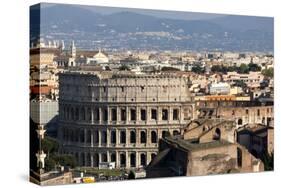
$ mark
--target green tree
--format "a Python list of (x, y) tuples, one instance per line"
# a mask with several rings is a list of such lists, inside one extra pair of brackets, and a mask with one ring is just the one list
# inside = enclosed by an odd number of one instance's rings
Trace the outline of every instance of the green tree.
[(127, 71), (131, 69), (126, 65), (123, 65), (119, 67), (119, 70), (122, 71), (126, 71), (127, 69)]
[(238, 73), (246, 74), (249, 73), (249, 67), (245, 64), (242, 63), (239, 67), (238, 69)]
[(267, 77), (272, 78), (274, 77), (274, 69), (273, 68), (270, 68), (262, 70), (262, 74)]
[(73, 155), (58, 155), (53, 157), (55, 160), (56, 161), (61, 165), (64, 166), (70, 166), (72, 168), (76, 167), (76, 161)]
[(171, 67), (163, 67), (162, 66), (161, 71), (181, 71), (177, 68)]
[(249, 67), (249, 71), (256, 72), (261, 71), (261, 67), (259, 65), (252, 63), (251, 63), (247, 66)]
[(135, 173), (132, 171), (130, 171), (128, 175), (128, 179), (135, 179)]
[(204, 72), (204, 68), (200, 67), (202, 66), (197, 65), (192, 67), (192, 72), (199, 74)]
[(55, 169), (56, 165), (56, 160), (52, 157), (48, 157), (50, 158), (46, 158), (45, 161), (45, 169), (46, 171), (50, 171), (54, 169)]
[(43, 151), (47, 153), (47, 157), (49, 157), (50, 153), (57, 153), (59, 145), (57, 141), (56, 140), (49, 137), (45, 137), (42, 141), (42, 146), (41, 144)]
[(265, 171), (269, 171), (274, 170), (274, 153), (268, 154), (270, 153), (267, 153), (262, 156), (262, 160), (264, 164)]

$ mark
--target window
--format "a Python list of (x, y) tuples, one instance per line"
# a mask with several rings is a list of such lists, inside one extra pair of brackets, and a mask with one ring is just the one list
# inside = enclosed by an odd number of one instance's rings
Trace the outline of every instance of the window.
[(112, 144), (116, 144), (116, 132), (115, 131), (111, 131), (111, 142)]
[(151, 109), (151, 119), (153, 120), (157, 120), (157, 110), (155, 109)]
[(135, 121), (136, 119), (136, 110), (135, 109), (131, 109), (130, 111), (131, 117), (131, 121)]
[(126, 142), (126, 132), (125, 131), (121, 131), (120, 134), (120, 142), (121, 144), (125, 144)]
[(246, 115), (250, 114), (249, 113), (249, 110), (247, 108), (246, 110)]
[(107, 132), (106, 131), (102, 131), (102, 143), (105, 144), (107, 143)]
[(112, 109), (111, 110), (111, 117), (112, 121), (117, 121), (117, 112), (115, 108), (114, 108)]
[(164, 138), (171, 135), (170, 134), (168, 131), (167, 131), (162, 131), (162, 138)]
[(141, 131), (141, 143), (146, 143), (146, 132), (145, 131)]
[(96, 121), (99, 121), (100, 119), (100, 113), (99, 108), (96, 108), (95, 111), (95, 117), (94, 117)]
[(83, 108), (81, 108), (81, 118), (82, 120), (86, 120), (86, 118), (85, 109)]
[(136, 143), (136, 135), (135, 131), (131, 131), (130, 134), (130, 143)]
[(120, 155), (120, 166), (122, 167), (126, 167), (126, 157), (124, 153), (123, 153), (121, 154)]
[(79, 118), (79, 110), (80, 109), (76, 108), (75, 113), (75, 120), (78, 120)]
[(87, 121), (91, 121), (92, 119), (91, 108), (87, 108)]
[(85, 142), (85, 139), (84, 130), (80, 130), (80, 142), (83, 142), (81, 143)]
[(238, 167), (242, 167), (242, 150), (239, 148), (237, 148), (237, 163)]
[(260, 116), (260, 109), (258, 109), (257, 112), (257, 116)]
[(177, 109), (173, 109), (173, 120), (178, 120), (179, 118), (179, 110)]
[(145, 109), (141, 109), (141, 120), (144, 121), (146, 120), (146, 110)]
[(107, 121), (108, 119), (108, 111), (109, 110), (105, 109), (103, 111), (103, 121)]
[(87, 132), (87, 143), (91, 143), (91, 131), (89, 129)]
[(96, 154), (94, 154), (94, 167), (98, 167), (99, 165), (99, 156), (96, 152)]
[(136, 157), (134, 153), (131, 153), (130, 156), (130, 166), (132, 167), (136, 167)]
[(146, 166), (146, 155), (145, 154), (141, 154), (141, 164), (142, 166)]
[(121, 111), (121, 121), (126, 121), (126, 109), (122, 108)]
[(243, 123), (242, 119), (238, 119), (238, 125), (242, 125)]
[(180, 132), (176, 130), (173, 131), (173, 136), (180, 135)]
[(100, 132), (96, 131), (94, 133), (94, 141), (95, 143), (99, 143), (99, 133)]
[(107, 162), (107, 155), (108, 154), (104, 153), (102, 155), (102, 162)]
[(219, 128), (216, 128), (213, 138), (215, 140), (220, 140), (221, 138), (221, 132)]
[(154, 154), (153, 152), (151, 155), (151, 160), (153, 160), (156, 156), (155, 152)]
[(151, 131), (151, 143), (157, 143), (157, 135), (156, 131)]
[(117, 154), (113, 153), (111, 155), (111, 162), (116, 162), (116, 155)]
[(162, 120), (168, 120), (168, 110), (166, 109), (162, 109)]

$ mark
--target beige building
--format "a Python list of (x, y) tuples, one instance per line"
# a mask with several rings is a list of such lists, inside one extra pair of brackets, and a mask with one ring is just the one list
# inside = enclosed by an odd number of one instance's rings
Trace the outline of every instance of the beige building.
[(59, 85), (60, 89), (59, 104), (59, 109), (60, 125), (59, 130), (60, 152), (75, 155), (80, 166), (85, 166), (98, 167), (100, 162), (116, 162), (116, 168), (137, 168), (146, 166), (157, 154), (158, 148), (158, 140), (167, 135), (176, 135), (180, 134), (182, 128), (193, 118), (194, 108), (187, 85), (187, 77), (170, 74), (154, 75), (135, 75), (131, 73), (114, 73), (109, 71), (99, 72), (79, 72), (71, 72), (60, 74)]

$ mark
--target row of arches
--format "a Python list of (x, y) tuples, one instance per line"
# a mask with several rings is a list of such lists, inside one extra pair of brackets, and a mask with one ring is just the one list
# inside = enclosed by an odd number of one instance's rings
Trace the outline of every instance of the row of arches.
[[(169, 108), (161, 108), (147, 107), (139, 108), (138, 112), (136, 108), (116, 107), (110, 108), (106, 107), (96, 108), (75, 106), (65, 105), (60, 110), (61, 117), (65, 120), (78, 121), (78, 120), (83, 121), (93, 121), (97, 122), (101, 120), (104, 121), (118, 121), (116, 120), (125, 121), (134, 121), (161, 120), (165, 121), (170, 120), (179, 120), (180, 116), (180, 111), (179, 107), (170, 109), (172, 111), (169, 111)], [(117, 111), (120, 112), (121, 113), (117, 113)]]
[[(104, 130), (95, 130), (77, 129), (79, 130), (64, 128), (63, 131), (62, 135), (63, 141), (68, 142), (88, 143), (89, 144), (128, 144), (134, 144), (138, 143), (142, 144), (153, 143), (157, 143), (159, 138), (171, 135), (168, 131), (164, 130), (163, 131), (158, 133), (156, 130), (149, 131), (147, 130), (139, 130), (141, 131), (131, 130), (128, 131), (124, 130), (108, 130), (110, 131)], [(177, 130), (175, 130), (171, 133), (174, 135), (178, 135), (181, 133)], [(138, 138), (137, 136), (138, 133)], [(160, 134), (162, 135), (157, 135)]]
[[(110, 154), (104, 153), (91, 153), (77, 152), (76, 151), (75, 156), (76, 161), (79, 166), (98, 167), (100, 162), (116, 162), (116, 167), (125, 168), (137, 168), (142, 166), (143, 167), (147, 166), (151, 160), (152, 160), (156, 157), (156, 153), (152, 153), (148, 154), (140, 152), (140, 153), (135, 152), (131, 152), (125, 153), (127, 152), (115, 153), (108, 153)], [(150, 157), (148, 160), (148, 156)]]

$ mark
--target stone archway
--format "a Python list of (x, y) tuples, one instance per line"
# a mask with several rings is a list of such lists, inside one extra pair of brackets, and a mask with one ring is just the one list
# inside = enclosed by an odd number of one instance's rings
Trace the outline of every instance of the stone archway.
[(241, 119), (242, 118), (238, 119), (238, 123), (237, 121), (238, 125), (243, 125), (243, 120)]

